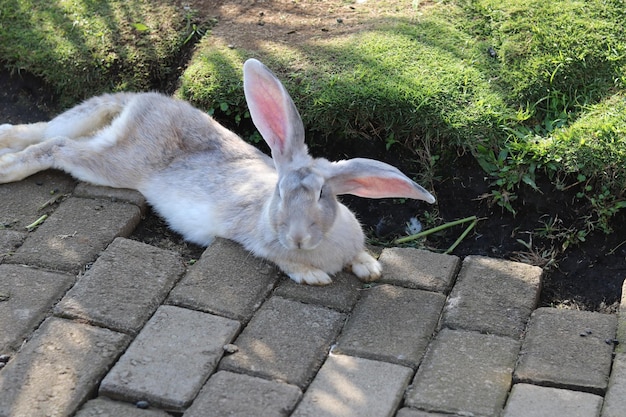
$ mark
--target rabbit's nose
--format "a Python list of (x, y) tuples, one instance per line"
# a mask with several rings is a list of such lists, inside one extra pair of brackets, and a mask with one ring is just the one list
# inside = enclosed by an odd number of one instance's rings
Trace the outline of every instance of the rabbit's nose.
[(287, 237), (289, 242), (292, 244), (294, 248), (308, 250), (306, 249), (311, 249), (311, 234), (304, 232), (297, 232), (295, 231), (290, 233)]

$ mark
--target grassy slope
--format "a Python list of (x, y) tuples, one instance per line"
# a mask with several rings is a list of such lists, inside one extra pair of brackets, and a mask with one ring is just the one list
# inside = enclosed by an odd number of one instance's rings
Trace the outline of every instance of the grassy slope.
[(171, 71), (171, 66), (177, 64), (172, 60), (179, 52), (186, 38), (187, 21), (184, 11), (177, 9), (171, 1), (153, 2), (146, 0), (79, 1), (75, 0), (0, 0), (0, 56), (5, 67), (15, 71), (26, 71), (41, 77), (54, 89), (63, 104), (70, 104), (78, 100), (104, 91), (127, 90), (144, 90), (154, 87), (155, 83), (166, 78)]

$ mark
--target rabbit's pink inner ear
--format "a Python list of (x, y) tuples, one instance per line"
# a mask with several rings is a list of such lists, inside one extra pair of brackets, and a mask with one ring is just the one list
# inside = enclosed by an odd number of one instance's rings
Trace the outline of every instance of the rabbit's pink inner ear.
[(337, 194), (342, 194), (346, 193), (368, 198), (409, 198), (418, 199), (430, 202), (434, 202), (434, 198), (427, 191), (423, 190), (416, 184), (398, 178), (394, 178), (371, 176), (363, 176), (348, 179), (342, 181)]
[(277, 80), (263, 68), (255, 68), (244, 73), (244, 91), (253, 122), (272, 150), (283, 153), (285, 149), (285, 141), (289, 134), (288, 118), (286, 117), (284, 92), (278, 80)]

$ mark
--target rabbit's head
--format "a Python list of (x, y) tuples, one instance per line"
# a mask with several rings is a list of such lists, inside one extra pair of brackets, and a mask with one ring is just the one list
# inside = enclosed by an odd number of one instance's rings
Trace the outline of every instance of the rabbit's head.
[(273, 160), (278, 173), (278, 181), (269, 208), (269, 220), (284, 248), (310, 250), (316, 248), (337, 219), (340, 208), (335, 195), (348, 194), (372, 198), (400, 197), (418, 199), (432, 203), (436, 200), (431, 194), (392, 166), (379, 161), (361, 158), (332, 162), (322, 158), (315, 159), (310, 156), (304, 141), (304, 127), (299, 114), (291, 98), (283, 86), (267, 67), (255, 59), (248, 59), (244, 65), (244, 90), (252, 120), (271, 150)]

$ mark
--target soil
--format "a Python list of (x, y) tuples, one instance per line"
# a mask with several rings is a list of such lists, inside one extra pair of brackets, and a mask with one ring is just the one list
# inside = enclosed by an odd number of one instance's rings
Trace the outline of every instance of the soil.
[[(538, 183), (542, 193), (527, 189), (520, 190), (516, 207), (519, 212), (514, 216), (484, 197), (490, 192), (488, 178), (470, 155), (454, 155), (441, 162), (433, 184), (422, 184), (433, 190), (438, 200), (435, 210), (421, 201), (369, 200), (346, 196), (341, 200), (355, 211), (373, 241), (388, 242), (395, 237), (406, 234), (406, 224), (413, 216), (423, 219), (425, 210), (435, 214), (443, 223), (475, 215), (481, 221), (452, 253), (461, 257), (472, 254), (504, 258), (542, 266), (545, 270), (540, 305), (615, 313), (620, 300), (622, 285), (626, 276), (626, 213), (620, 213), (613, 222), (614, 232), (608, 235), (598, 231), (588, 236), (584, 242), (562, 251), (559, 242), (549, 237), (540, 238), (538, 230), (553, 218), (564, 228), (577, 223), (583, 209), (572, 194), (555, 191), (548, 181)], [(214, 19), (218, 22), (211, 32), (218, 42), (250, 50), (270, 48), (277, 43), (295, 44), (313, 39), (340, 35), (364, 29), (373, 21), (397, 14), (402, 9), (394, 1), (384, 2), (384, 8), (377, 7), (377, 2), (361, 0), (349, 4), (341, 0), (318, 2), (283, 0), (248, 0), (228, 1), (192, 0), (183, 3), (197, 12), (198, 22)], [(52, 115), (46, 105), (53, 101), (42, 82), (27, 74), (9, 74), (0, 72), (0, 123), (22, 123), (46, 120)], [(203, 249), (186, 243), (179, 236), (167, 229), (163, 221), (149, 212), (133, 237), (158, 246), (180, 251), (188, 259), (198, 259)], [(408, 174), (415, 174), (420, 168), (405, 165), (407, 149), (393, 148), (390, 153), (380, 144), (367, 149), (312, 149), (314, 154), (334, 159), (349, 157), (369, 157), (396, 164)], [(442, 251), (449, 247), (465, 229), (466, 224), (431, 236), (421, 244), (431, 249)], [(171, 85), (163, 85), (161, 90), (171, 92)], [(427, 7), (429, 2), (421, 2), (419, 7)], [(533, 245), (523, 245), (520, 241), (529, 242)]]

